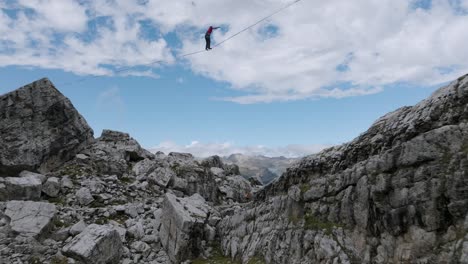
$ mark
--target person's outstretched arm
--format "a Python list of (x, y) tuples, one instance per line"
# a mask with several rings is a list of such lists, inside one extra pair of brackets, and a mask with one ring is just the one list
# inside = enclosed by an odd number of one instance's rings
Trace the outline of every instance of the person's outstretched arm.
[(213, 27), (213, 29), (219, 29), (221, 27)]

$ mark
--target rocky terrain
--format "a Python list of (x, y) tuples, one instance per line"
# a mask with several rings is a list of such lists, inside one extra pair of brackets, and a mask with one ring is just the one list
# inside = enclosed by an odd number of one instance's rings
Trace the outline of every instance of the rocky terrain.
[(123, 132), (104, 130), (96, 140), (91, 129), (69, 100), (60, 93), (49, 80), (43, 79), (0, 97), (0, 247), (0, 263), (152, 263), (445, 263), (468, 263), (468, 76), (464, 76), (434, 93), (431, 97), (412, 107), (404, 107), (377, 120), (370, 129), (351, 142), (325, 150), (294, 163), (284, 174), (262, 189), (242, 177), (238, 165), (229, 164), (216, 155), (201, 161), (186, 153), (153, 154), (142, 148), (135, 139)]

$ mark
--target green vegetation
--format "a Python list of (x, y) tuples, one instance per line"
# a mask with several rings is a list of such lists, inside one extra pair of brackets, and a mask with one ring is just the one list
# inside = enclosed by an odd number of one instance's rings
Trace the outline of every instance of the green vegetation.
[(310, 184), (306, 183), (304, 183), (300, 185), (301, 194), (303, 194), (309, 190), (310, 190), (311, 187)]
[(35, 256), (31, 256), (28, 260), (28, 263), (31, 264), (41, 264), (42, 262), (39, 257)]
[(128, 177), (121, 177), (119, 180), (123, 183), (130, 183), (134, 181), (130, 178)]
[(221, 249), (219, 245), (214, 245), (213, 248), (212, 256), (210, 258), (206, 259), (200, 257), (192, 261), (192, 264), (241, 264), (241, 262), (239, 261), (234, 260), (234, 261), (229, 257), (228, 256), (224, 256)]
[(50, 264), (68, 264), (68, 260), (67, 257), (61, 256), (53, 256), (51, 260)]
[(118, 223), (124, 225), (125, 223), (125, 221), (127, 221), (129, 217), (126, 214), (122, 213), (117, 213), (115, 214), (108, 216), (110, 217), (101, 216), (97, 218), (94, 222), (97, 224), (102, 225), (108, 224), (110, 220), (116, 221)]
[(99, 218), (95, 220), (95, 224), (102, 225), (104, 225), (108, 223), (108, 218), (102, 217), (100, 218)]
[(179, 163), (176, 162), (174, 163), (169, 167), (176, 173), (177, 176), (179, 176), (181, 171), (181, 167)]
[(304, 217), (304, 227), (305, 229), (316, 230), (325, 230), (326, 235), (331, 235), (332, 233), (333, 228), (343, 227), (342, 226), (342, 225), (335, 223), (327, 221), (322, 221), (314, 216), (307, 213)]
[(106, 206), (102, 201), (95, 199), (89, 206), (89, 207), (94, 208), (101, 208)]
[(264, 264), (266, 263), (263, 257), (258, 256), (254, 256), (254, 257), (250, 259), (247, 263), (248, 264)]
[(75, 182), (77, 176), (87, 175), (91, 173), (91, 172), (89, 168), (82, 167), (78, 165), (74, 164), (75, 165), (68, 165), (64, 167), (60, 170), (60, 174), (70, 176)]
[(468, 155), (468, 140), (465, 140), (462, 145), (462, 148), (461, 149), (463, 153)]
[(52, 198), (54, 197), (49, 197), (47, 200), (51, 203), (58, 205), (65, 206), (66, 204), (66, 202), (63, 197), (58, 197)]
[(58, 218), (55, 218), (53, 222), (53, 223), (55, 227), (60, 229), (61, 228), (67, 227), (70, 226), (69, 224), (62, 220)]

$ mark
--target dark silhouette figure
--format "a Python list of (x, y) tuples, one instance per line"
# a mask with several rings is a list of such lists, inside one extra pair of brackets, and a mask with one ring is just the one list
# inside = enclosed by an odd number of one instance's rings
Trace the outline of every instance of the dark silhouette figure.
[(206, 50), (210, 50), (211, 48), (211, 35), (212, 31), (219, 28), (220, 27), (214, 27), (210, 26), (205, 35), (206, 45)]

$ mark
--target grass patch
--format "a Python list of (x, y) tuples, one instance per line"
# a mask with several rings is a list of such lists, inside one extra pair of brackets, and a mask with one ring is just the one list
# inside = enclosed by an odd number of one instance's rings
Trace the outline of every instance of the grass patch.
[(299, 188), (300, 188), (301, 192), (301, 194), (303, 194), (309, 190), (310, 190), (311, 187), (310, 184), (306, 183), (302, 183), (304, 184), (301, 184)]
[(28, 260), (28, 263), (31, 264), (42, 264), (42, 262), (39, 257), (35, 256), (31, 256)]
[(327, 221), (323, 221), (310, 214), (306, 214), (304, 217), (304, 227), (305, 229), (314, 230), (324, 230), (327, 235), (331, 235), (334, 227), (335, 228), (342, 227), (342, 225), (335, 223)]
[(107, 206), (103, 203), (104, 202), (97, 199), (96, 198), (93, 202), (92, 201), (90, 205), (89, 203), (89, 207), (92, 208), (102, 208)]
[(60, 220), (59, 218), (55, 218), (53, 222), (54, 226), (59, 229), (67, 227), (71, 226), (70, 225), (64, 221)]
[(124, 213), (118, 213), (114, 215), (109, 217), (108, 220), (112, 220), (117, 222), (122, 225), (126, 224), (124, 223), (130, 218)]
[(51, 259), (51, 260), (50, 264), (68, 264), (68, 260), (67, 257), (62, 256), (58, 257), (60, 256), (53, 256)]
[(128, 183), (127, 184), (134, 182), (133, 181), (131, 178), (127, 177), (121, 177), (119, 180), (124, 183)]
[(108, 219), (104, 217), (102, 217), (97, 219), (93, 222), (96, 224), (100, 225), (104, 225), (108, 223)]
[(130, 218), (124, 213), (118, 213), (108, 217), (104, 216), (101, 216), (95, 219), (94, 223), (101, 225), (104, 225), (109, 223), (111, 220), (116, 222), (122, 225), (126, 224), (124, 223)]
[(91, 171), (89, 168), (85, 168), (75, 164), (71, 165), (69, 165), (62, 168), (59, 172), (63, 175), (67, 175), (71, 177), (73, 179), (71, 180), (76, 180), (77, 175), (78, 176), (87, 175), (91, 173)]
[(65, 206), (66, 204), (66, 202), (63, 197), (49, 197), (47, 200), (51, 203), (58, 205)]
[(169, 167), (176, 173), (177, 176), (179, 176), (181, 172), (181, 167), (179, 163), (176, 162), (174, 163)]
[(266, 263), (263, 257), (258, 256), (254, 256), (254, 257), (250, 259), (247, 263), (248, 264), (264, 264)]
[(210, 258), (206, 259), (200, 257), (192, 261), (192, 264), (241, 264), (241, 262), (239, 261), (234, 260), (234, 261), (229, 257), (224, 256), (219, 246), (214, 246), (213, 249), (212, 255)]

